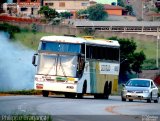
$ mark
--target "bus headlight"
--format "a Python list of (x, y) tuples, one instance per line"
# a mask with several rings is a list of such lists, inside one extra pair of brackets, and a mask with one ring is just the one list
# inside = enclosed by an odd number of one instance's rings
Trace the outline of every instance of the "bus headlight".
[(45, 80), (42, 78), (35, 77), (35, 81), (38, 81), (41, 82)]

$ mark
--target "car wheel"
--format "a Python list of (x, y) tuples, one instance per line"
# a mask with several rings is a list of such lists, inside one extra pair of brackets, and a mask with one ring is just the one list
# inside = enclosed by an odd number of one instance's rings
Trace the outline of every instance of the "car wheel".
[(123, 101), (127, 101), (125, 100), (127, 99), (122, 97), (121, 100)]
[(158, 103), (158, 99), (153, 101), (155, 102), (153, 103)]
[(154, 103), (158, 103), (159, 99), (159, 97), (158, 95), (156, 100), (154, 100)]
[(151, 92), (150, 97), (151, 98), (147, 99), (147, 103), (151, 103), (152, 98), (152, 94)]

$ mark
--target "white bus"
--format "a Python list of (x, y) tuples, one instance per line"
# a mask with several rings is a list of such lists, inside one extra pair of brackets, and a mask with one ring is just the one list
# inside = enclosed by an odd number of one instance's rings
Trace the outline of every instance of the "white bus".
[(113, 92), (117, 92), (118, 84), (118, 80), (120, 64), (120, 50), (119, 52), (120, 46), (118, 41), (112, 40), (101, 40), (81, 38), (66, 36), (43, 36), (39, 44), (38, 52), (33, 56), (32, 64), (36, 67), (36, 73), (34, 83), (34, 90), (42, 90), (43, 97), (48, 97), (49, 92), (60, 93), (64, 93), (65, 97), (72, 98), (77, 97), (82, 99), (84, 94), (92, 94), (96, 98), (104, 98), (108, 99), (109, 95)]

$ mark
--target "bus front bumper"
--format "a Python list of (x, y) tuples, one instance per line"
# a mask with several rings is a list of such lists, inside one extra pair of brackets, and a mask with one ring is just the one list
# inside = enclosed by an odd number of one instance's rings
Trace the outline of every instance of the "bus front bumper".
[(35, 81), (34, 85), (34, 89), (37, 90), (44, 90), (56, 92), (71, 92), (76, 93), (77, 91), (77, 84), (72, 83), (60, 82), (62, 83), (58, 82), (60, 83), (54, 82), (37, 82)]

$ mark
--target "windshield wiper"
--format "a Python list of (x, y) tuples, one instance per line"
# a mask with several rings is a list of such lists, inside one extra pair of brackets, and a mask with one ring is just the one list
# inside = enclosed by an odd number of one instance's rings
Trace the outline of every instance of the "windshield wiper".
[(61, 57), (60, 58), (60, 66), (62, 69), (63, 74), (66, 78), (66, 74), (62, 64)]
[(55, 75), (57, 75), (57, 66), (58, 60), (58, 56), (54, 59), (55, 61), (55, 63), (53, 63), (52, 68), (51, 66), (47, 74), (48, 76), (51, 71), (52, 71), (54, 65), (54, 68), (56, 68), (56, 72)]

